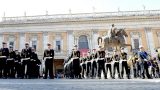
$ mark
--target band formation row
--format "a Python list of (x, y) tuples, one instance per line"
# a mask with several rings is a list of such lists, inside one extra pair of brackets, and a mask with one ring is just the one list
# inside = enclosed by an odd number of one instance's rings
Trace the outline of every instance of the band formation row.
[[(102, 73), (100, 72), (103, 72), (105, 80), (106, 79), (108, 78), (108, 70), (110, 73), (110, 78), (115, 79), (116, 72), (117, 70), (118, 78), (121, 79), (125, 78), (124, 75), (124, 69), (126, 72), (126, 78), (130, 79), (131, 78), (131, 74), (133, 74), (134, 78), (140, 78), (144, 79), (146, 77), (149, 79), (154, 78), (158, 78), (160, 77), (159, 68), (159, 55), (156, 56), (158, 57), (153, 58), (144, 50), (143, 46), (140, 47), (139, 52), (135, 53), (129, 58), (128, 59), (129, 55), (124, 51), (124, 47), (119, 51), (114, 50), (112, 54), (110, 55), (100, 47), (96, 50), (97, 49), (93, 49), (92, 52), (88, 52), (87, 56), (80, 56), (80, 52), (77, 48), (77, 45), (75, 45), (73, 50), (72, 51), (70, 56), (65, 60), (64, 65), (64, 77), (67, 78), (80, 78), (78, 79), (87, 78), (94, 78), (98, 77), (100, 80)], [(7, 48), (7, 46), (5, 42), (3, 42), (3, 48), (0, 49), (0, 78), (40, 78), (40, 69), (41, 61), (39, 60), (34, 48), (29, 47), (28, 43), (25, 44), (25, 48), (20, 52), (17, 50), (14, 51), (12, 47)], [(48, 78), (53, 79), (55, 76), (53, 72), (54, 51), (55, 50), (51, 49), (51, 44), (47, 44), (48, 48), (44, 52), (43, 60), (45, 61), (43, 72), (43, 78), (46, 79)]]

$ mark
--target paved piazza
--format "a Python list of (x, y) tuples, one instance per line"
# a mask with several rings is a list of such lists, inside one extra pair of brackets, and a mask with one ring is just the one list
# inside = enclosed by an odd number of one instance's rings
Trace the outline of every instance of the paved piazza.
[(129, 79), (131, 80), (123, 79), (117, 79), (113, 80), (109, 79), (106, 80), (102, 79), (101, 80), (97, 79), (78, 79), (80, 80), (74, 79), (51, 79), (53, 80), (48, 79), (44, 80), (45, 79), (1, 79), (0, 82), (0, 90), (159, 90), (160, 86), (160, 79)]

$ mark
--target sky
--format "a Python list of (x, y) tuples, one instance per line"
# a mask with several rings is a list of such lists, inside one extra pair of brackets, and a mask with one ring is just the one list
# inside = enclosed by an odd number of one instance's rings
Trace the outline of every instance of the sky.
[(92, 13), (93, 11), (98, 12), (113, 12), (118, 11), (118, 7), (120, 11), (128, 11), (143, 10), (144, 8), (147, 10), (155, 10), (160, 9), (160, 0), (0, 0), (0, 18), (4, 16), (9, 17), (20, 16), (24, 16), (24, 14), (25, 12), (27, 16), (40, 15), (45, 15), (47, 10), (48, 14), (69, 14), (69, 12), (74, 13)]

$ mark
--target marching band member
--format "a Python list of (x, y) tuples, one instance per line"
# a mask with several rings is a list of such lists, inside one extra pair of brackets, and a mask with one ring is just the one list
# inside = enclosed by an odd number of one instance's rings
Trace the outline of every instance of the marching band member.
[(87, 63), (86, 61), (87, 66), (87, 70), (86, 74), (87, 78), (91, 77), (91, 58), (90, 51), (88, 51), (87, 55), (86, 59), (87, 57)]
[(105, 51), (101, 48), (103, 47), (99, 46), (99, 50), (96, 52), (98, 53), (96, 53), (98, 58), (97, 58), (98, 72), (98, 76), (100, 80), (101, 78), (101, 72), (102, 70), (105, 78), (106, 79), (105, 65)]
[(125, 69), (128, 80), (130, 78), (129, 75), (128, 67), (129, 69), (127, 62), (127, 54), (128, 53), (124, 52), (124, 48), (121, 48), (121, 54), (120, 52), (122, 66), (121, 74), (121, 78), (123, 78), (124, 70)]
[(0, 50), (0, 55), (1, 53), (0, 58), (0, 78), (7, 78), (7, 74), (6, 61), (9, 55), (9, 48), (8, 50), (7, 45), (4, 41), (2, 44), (3, 44), (2, 48)]
[(108, 68), (110, 72), (110, 76), (112, 79), (112, 66), (111, 61), (112, 63), (112, 57), (109, 56), (109, 52), (106, 56), (106, 61), (105, 65), (106, 71), (106, 77), (107, 79)]
[(140, 67), (138, 59), (138, 57), (137, 53), (133, 53), (135, 54), (131, 57), (129, 58), (131, 59), (133, 64), (133, 68), (134, 78), (136, 78), (140, 76)]
[(81, 62), (82, 74), (82, 78), (85, 78), (85, 75), (84, 77), (86, 70), (86, 58), (84, 56), (81, 58)]
[(21, 60), (22, 64), (22, 76), (20, 77), (24, 78), (28, 78), (28, 75), (30, 71), (32, 68), (33, 67), (28, 67), (28, 64), (30, 60), (31, 52), (31, 47), (29, 47), (29, 43), (25, 43), (25, 47), (26, 48), (22, 49), (21, 54), (22, 60), (21, 58), (22, 62)]
[(113, 58), (114, 63), (113, 68), (113, 79), (115, 79), (115, 74), (117, 68), (118, 75), (118, 78), (121, 79), (120, 74), (119, 64), (120, 58), (119, 53), (115, 50), (114, 49), (112, 60)]
[(53, 63), (54, 55), (54, 51), (55, 50), (51, 49), (51, 45), (49, 42), (47, 45), (48, 47), (49, 48), (44, 51), (44, 55), (43, 59), (45, 60), (45, 72), (44, 79), (47, 79), (48, 73), (49, 71), (49, 75), (50, 79), (54, 79), (53, 70)]
[(140, 48), (140, 52), (139, 50), (138, 55), (140, 63), (141, 69), (141, 75), (143, 80), (145, 77), (145, 73), (147, 77), (147, 78), (151, 79), (151, 75), (150, 77), (148, 69), (149, 68), (148, 63), (149, 58), (149, 54), (144, 50), (143, 46), (138, 47)]
[(14, 59), (15, 61), (15, 57), (16, 55), (14, 50), (13, 52), (13, 46), (10, 46), (9, 49), (9, 55), (7, 59), (7, 74), (8, 78), (15, 78), (14, 69), (15, 65), (13, 64), (15, 64)]
[(81, 73), (80, 62), (80, 52), (77, 47), (79, 46), (75, 45), (74, 46), (74, 50), (72, 52), (71, 56), (72, 60), (71, 58), (72, 62), (72, 66), (73, 74), (72, 78), (75, 78), (73, 77), (77, 78), (81, 78), (80, 71)]
[(34, 48), (32, 48), (31, 56), (29, 66), (33, 68), (32, 69), (30, 73), (30, 78), (38, 78), (39, 76), (39, 66), (41, 63), (39, 59), (38, 58), (38, 57), (37, 53), (36, 53)]
[(93, 49), (92, 51), (91, 60), (92, 58), (91, 63), (92, 74), (92, 78), (95, 78), (96, 77), (97, 69), (97, 65), (96, 60), (97, 58), (96, 49)]
[(21, 59), (20, 52), (17, 51), (19, 50), (15, 50), (15, 74), (16, 78), (21, 78), (21, 72), (22, 74), (21, 70), (22, 72), (21, 67), (22, 69), (21, 63)]

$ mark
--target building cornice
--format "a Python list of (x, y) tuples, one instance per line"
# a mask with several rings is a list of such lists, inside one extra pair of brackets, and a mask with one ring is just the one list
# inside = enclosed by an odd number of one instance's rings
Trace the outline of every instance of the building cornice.
[(101, 21), (112, 22), (116, 21), (117, 22), (127, 21), (148, 20), (156, 20), (160, 19), (160, 10), (144, 10), (140, 11), (128, 11), (112, 12), (106, 12), (92, 13), (88, 13), (72, 14), (64, 14), (48, 15), (31, 16), (12, 17), (4, 17), (2, 18), (2, 22), (0, 22), (0, 25), (18, 25), (29, 24), (27, 25), (34, 24), (42, 24), (47, 23), (45, 24), (53, 23), (51, 24), (67, 23), (84, 22), (82, 23), (87, 22), (93, 21), (96, 22)]

